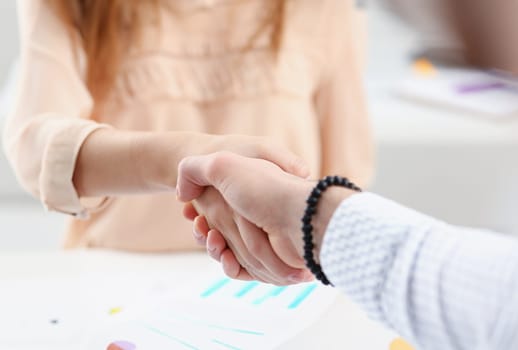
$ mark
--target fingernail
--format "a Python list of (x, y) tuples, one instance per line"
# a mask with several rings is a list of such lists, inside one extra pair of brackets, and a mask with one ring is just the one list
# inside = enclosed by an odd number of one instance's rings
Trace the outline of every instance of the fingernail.
[(115, 350), (118, 348), (118, 349), (123, 350), (136, 350), (136, 346), (133, 344), (129, 342), (125, 341), (117, 341), (112, 343), (111, 342), (109, 349), (111, 348)]
[(305, 274), (299, 272), (288, 276), (288, 280), (293, 283), (299, 283), (304, 281), (305, 279)]
[(177, 186), (176, 188), (176, 200), (179, 200), (180, 196), (179, 188)]
[(193, 229), (193, 234), (195, 238), (199, 240), (200, 239), (203, 237), (202, 234), (197, 231), (198, 230)]

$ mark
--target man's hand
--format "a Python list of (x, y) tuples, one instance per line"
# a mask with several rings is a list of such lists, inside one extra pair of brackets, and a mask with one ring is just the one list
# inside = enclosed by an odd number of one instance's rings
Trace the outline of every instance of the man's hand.
[[(178, 198), (186, 203), (195, 200), (194, 205), (188, 204), (185, 209), (185, 216), (195, 220), (195, 231), (201, 243), (206, 244), (210, 255), (222, 262), (225, 272), (231, 277), (254, 278), (275, 283), (294, 283), (294, 276), (289, 268), (304, 268), (303, 242), (300, 230), (300, 221), (306, 206), (305, 200), (315, 184), (311, 182), (287, 173), (274, 164), (265, 160), (248, 158), (225, 152), (220, 152), (215, 154), (186, 158), (180, 162), (177, 189)], [(315, 238), (318, 248), (328, 222), (336, 206), (352, 192), (338, 188), (325, 204), (321, 214), (315, 224)], [(198, 212), (207, 217), (209, 223), (216, 222), (212, 230), (203, 217), (198, 216)], [(299, 277), (307, 281), (310, 277), (306, 269)], [(237, 264), (248, 271), (248, 275), (243, 273)], [(211, 187), (218, 191), (221, 197), (217, 197)], [(277, 276), (277, 280), (271, 279), (272, 274)]]

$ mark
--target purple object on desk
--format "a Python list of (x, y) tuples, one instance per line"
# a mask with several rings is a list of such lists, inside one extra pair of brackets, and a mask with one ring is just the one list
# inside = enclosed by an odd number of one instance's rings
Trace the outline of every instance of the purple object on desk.
[(111, 343), (108, 349), (115, 348), (115, 349), (126, 350), (136, 350), (136, 346), (132, 343), (125, 341), (118, 341)]
[(508, 86), (505, 82), (494, 81), (492, 82), (481, 83), (475, 84), (467, 84), (461, 85), (456, 88), (457, 93), (461, 94), (465, 94), (481, 92), (492, 90), (506, 89)]

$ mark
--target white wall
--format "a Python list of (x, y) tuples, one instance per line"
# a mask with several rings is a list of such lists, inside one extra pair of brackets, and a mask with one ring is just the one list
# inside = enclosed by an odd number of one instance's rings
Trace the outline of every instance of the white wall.
[[(9, 74), (18, 55), (19, 46), (18, 45), (18, 33), (16, 7), (16, 0), (2, 0), (0, 3), (0, 41), (1, 45), (0, 54), (0, 92)], [(18, 196), (23, 193), (15, 180), (5, 158), (3, 150), (0, 153), (0, 199), (13, 196)], [(6, 107), (3, 103), (0, 107), (0, 132), (3, 128), (3, 124), (5, 119), (5, 111)], [(0, 103), (5, 102), (4, 99), (0, 98)], [(0, 133), (0, 142), (2, 137)]]
[(16, 0), (2, 0), (0, 3), (0, 43), (2, 44), (0, 52), (0, 81), (3, 81), (6, 77), (9, 66), (13, 61), (17, 54), (18, 50), (18, 34), (17, 29), (16, 6)]

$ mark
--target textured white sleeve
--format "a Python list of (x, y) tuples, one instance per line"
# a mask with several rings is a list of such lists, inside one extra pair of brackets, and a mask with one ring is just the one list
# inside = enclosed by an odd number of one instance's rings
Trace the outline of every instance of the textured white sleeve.
[(335, 212), (326, 232), (320, 256), (322, 267), (329, 280), (363, 308), (370, 316), (396, 331), (420, 349), (465, 349), (469, 350), (518, 349), (518, 240), (495, 233), (451, 226), (373, 194), (361, 193), (352, 196), (343, 202)]

